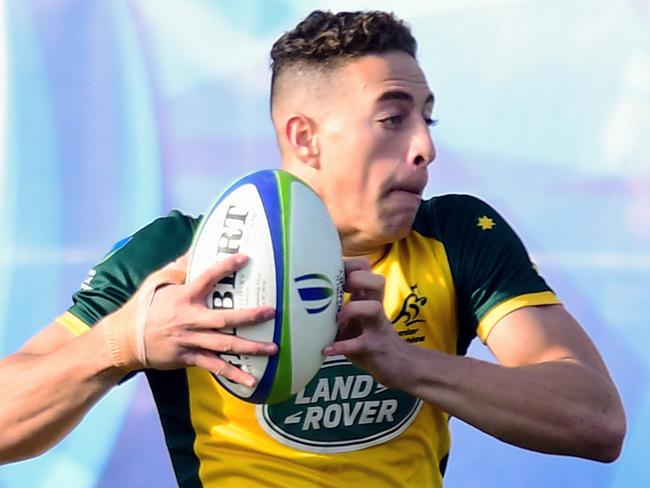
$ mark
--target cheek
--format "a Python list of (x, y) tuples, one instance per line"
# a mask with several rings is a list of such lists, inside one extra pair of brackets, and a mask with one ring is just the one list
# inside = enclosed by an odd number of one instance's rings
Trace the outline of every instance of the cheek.
[[(348, 201), (357, 198), (364, 188), (368, 176), (366, 168), (367, 164), (363, 148), (366, 147), (367, 141), (357, 132), (349, 131), (345, 133), (340, 133), (335, 137), (330, 137), (323, 146), (321, 157), (321, 183), (329, 195), (346, 197), (342, 200)], [(349, 133), (354, 133), (361, 136), (352, 138)]]
[(374, 219), (379, 211), (380, 202), (382, 193), (400, 160), (400, 145), (391, 134), (377, 131), (374, 127), (363, 124), (352, 124), (347, 130), (327, 131), (321, 142), (321, 175), (320, 182), (322, 190), (321, 194), (327, 201), (332, 213), (342, 218), (366, 218)]
[(365, 183), (362, 173), (349, 162), (346, 164), (337, 165), (336, 169), (322, 175), (326, 181), (323, 195), (332, 213), (337, 213), (339, 217), (352, 216), (358, 213), (364, 205)]

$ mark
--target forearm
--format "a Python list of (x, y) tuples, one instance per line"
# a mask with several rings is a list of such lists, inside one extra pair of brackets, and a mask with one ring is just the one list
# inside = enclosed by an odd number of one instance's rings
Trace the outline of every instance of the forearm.
[(17, 353), (0, 361), (0, 459), (0, 463), (15, 461), (40, 454), (53, 445), (69, 432), (95, 403), (124, 376), (124, 372), (114, 367), (103, 337), (100, 330), (92, 330), (50, 353), (41, 355)]
[(88, 332), (74, 339), (58, 322), (44, 329), (24, 346), (23, 351), (0, 361), (0, 463), (14, 461), (40, 454), (53, 445), (72, 429), (90, 408), (128, 372), (146, 368), (165, 370), (189, 367), (199, 367), (218, 373), (232, 381), (249, 384), (254, 379), (252, 375), (224, 361), (218, 353), (227, 351), (237, 354), (274, 355), (278, 347), (272, 342), (249, 341), (230, 334), (219, 333), (217, 329), (256, 324), (271, 319), (275, 313), (271, 307), (263, 306), (248, 309), (221, 311), (208, 309), (205, 305), (207, 296), (219, 280), (243, 268), (247, 262), (246, 256), (236, 255), (210, 267), (190, 284), (182, 285), (185, 279), (185, 269), (168, 266), (151, 274), (129, 301), (116, 311), (105, 317)]
[(410, 393), (434, 404), (456, 417), (506, 442), (536, 451), (577, 456), (603, 461), (611, 461), (617, 457), (625, 428), (623, 411), (615, 388), (609, 379), (600, 373), (575, 361), (562, 360), (517, 367), (506, 367), (470, 358), (454, 356), (421, 348), (410, 347), (410, 353), (403, 359), (408, 362), (408, 370), (416, 373), (404, 389)]

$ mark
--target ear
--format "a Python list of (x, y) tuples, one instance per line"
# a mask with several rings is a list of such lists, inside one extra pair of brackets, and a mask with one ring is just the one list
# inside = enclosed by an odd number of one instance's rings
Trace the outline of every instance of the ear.
[(318, 169), (319, 165), (319, 149), (318, 138), (316, 132), (316, 124), (312, 119), (303, 114), (295, 114), (286, 121), (285, 133), (291, 149), (297, 159), (313, 168)]

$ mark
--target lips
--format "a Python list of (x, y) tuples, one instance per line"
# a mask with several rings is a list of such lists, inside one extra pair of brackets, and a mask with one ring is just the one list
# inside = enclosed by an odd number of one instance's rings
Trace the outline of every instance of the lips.
[(398, 182), (392, 185), (391, 186), (388, 191), (389, 193), (395, 191), (410, 193), (420, 197), (426, 185), (426, 180), (422, 182), (423, 181), (417, 180), (408, 181)]
[(408, 191), (400, 189), (394, 189), (389, 191), (387, 195), (389, 199), (395, 198), (399, 199), (397, 201), (403, 204), (408, 202), (408, 206), (414, 205), (419, 207), (421, 200), (422, 202), (421, 194), (416, 192)]

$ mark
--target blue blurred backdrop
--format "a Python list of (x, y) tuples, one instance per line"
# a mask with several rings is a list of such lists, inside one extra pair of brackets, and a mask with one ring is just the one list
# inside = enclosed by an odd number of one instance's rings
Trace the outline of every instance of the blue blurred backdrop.
[[(231, 179), (253, 169), (278, 166), (278, 155), (268, 113), (268, 52), (274, 39), (315, 8), (342, 10), (371, 8), (393, 10), (411, 24), (420, 44), (419, 56), (437, 100), (435, 137), (439, 156), (432, 170), (428, 194), (454, 191), (479, 194), (498, 208), (519, 231), (542, 272), (598, 344), (623, 395), (630, 429), (622, 456), (613, 466), (537, 454), (509, 447), (453, 420), (454, 441), (446, 481), (448, 487), (535, 487), (558, 486), (619, 487), (650, 486), (650, 343), (646, 337), (650, 283), (650, 8), (649, 0), (536, 0), (341, 1), (267, 0), (4, 0), (0, 5), (0, 354), (9, 354), (70, 305), (70, 296), (112, 244), (173, 207), (200, 214)], [(0, 487), (162, 487), (175, 485), (146, 383), (139, 378), (116, 389), (97, 406), (65, 441), (41, 458), (0, 468)], [(484, 347), (474, 344), (471, 354), (488, 358)]]

